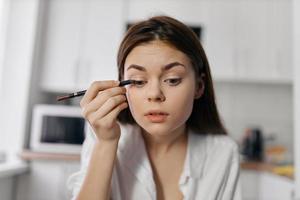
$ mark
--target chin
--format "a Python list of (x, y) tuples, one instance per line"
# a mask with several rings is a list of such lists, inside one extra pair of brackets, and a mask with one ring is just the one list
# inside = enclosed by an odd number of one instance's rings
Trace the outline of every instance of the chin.
[(140, 125), (144, 131), (145, 131), (149, 134), (155, 136), (165, 136), (169, 134), (170, 134), (170, 132), (174, 131), (175, 127), (169, 127), (167, 124), (163, 123), (155, 123), (157, 124), (153, 123), (155, 124)]

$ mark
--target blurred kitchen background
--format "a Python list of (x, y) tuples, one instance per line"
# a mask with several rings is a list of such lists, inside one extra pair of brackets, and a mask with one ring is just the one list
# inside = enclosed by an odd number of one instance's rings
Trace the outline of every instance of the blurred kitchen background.
[[(130, 24), (154, 15), (163, 14), (172, 16), (186, 23), (196, 32), (206, 51), (212, 71), (220, 113), (230, 134), (240, 144), (241, 158), (241, 185), (243, 200), (279, 200), (300, 199), (300, 125), (300, 7), (300, 1), (292, 0), (115, 0), (0, 0), (0, 200), (61, 200), (70, 199), (71, 192), (67, 190), (66, 181), (68, 176), (80, 168), (79, 154), (85, 127), (78, 110), (79, 99), (68, 100), (62, 103), (55, 100), (57, 95), (86, 89), (93, 80), (117, 79), (116, 56), (119, 42)], [(65, 132), (77, 129), (77, 138), (73, 138)], [(55, 131), (52, 126), (64, 128)]]

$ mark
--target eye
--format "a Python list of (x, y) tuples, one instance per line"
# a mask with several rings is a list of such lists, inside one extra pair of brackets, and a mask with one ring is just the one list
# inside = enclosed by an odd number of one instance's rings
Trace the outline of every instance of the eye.
[(167, 82), (170, 86), (175, 86), (179, 84), (180, 84), (182, 79), (180, 78), (174, 78), (170, 79), (167, 79), (163, 82)]
[(148, 81), (140, 80), (134, 80), (134, 82), (133, 86), (140, 87), (144, 86), (147, 82)]

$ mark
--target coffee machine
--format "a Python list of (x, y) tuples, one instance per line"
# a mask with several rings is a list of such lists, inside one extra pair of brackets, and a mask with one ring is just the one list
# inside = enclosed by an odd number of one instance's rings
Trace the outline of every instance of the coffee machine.
[(243, 138), (242, 145), (242, 153), (245, 157), (246, 160), (255, 161), (263, 161), (264, 157), (264, 143), (263, 134), (260, 128), (248, 128), (246, 131), (245, 137)]

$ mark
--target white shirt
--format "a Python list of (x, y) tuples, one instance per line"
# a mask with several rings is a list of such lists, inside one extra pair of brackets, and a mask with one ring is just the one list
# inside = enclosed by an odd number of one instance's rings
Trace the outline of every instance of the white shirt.
[[(239, 175), (239, 156), (237, 144), (229, 136), (223, 135), (202, 135), (189, 130), (188, 135), (188, 147), (183, 170), (178, 184), (185, 200), (233, 200), (241, 199), (238, 183)], [(157, 195), (155, 183), (153, 178), (153, 174), (149, 159), (146, 150), (143, 138), (139, 127), (130, 125), (121, 125), (121, 135), (117, 153), (117, 157), (112, 176), (111, 193), (111, 199), (116, 200), (155, 200)], [(81, 156), (81, 170), (68, 178), (68, 186), (72, 191), (74, 200), (79, 191), (84, 179), (95, 140), (95, 136), (90, 127), (83, 145)]]

